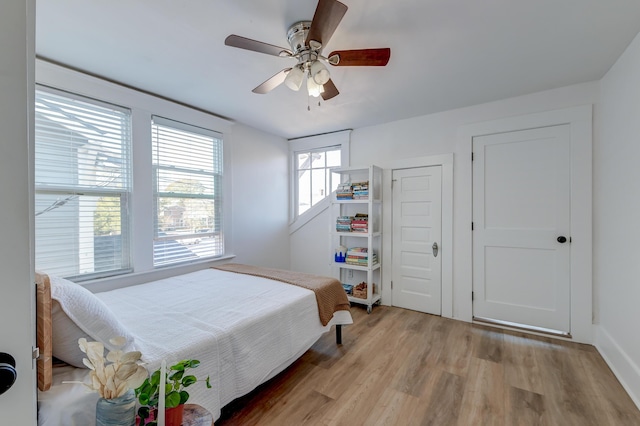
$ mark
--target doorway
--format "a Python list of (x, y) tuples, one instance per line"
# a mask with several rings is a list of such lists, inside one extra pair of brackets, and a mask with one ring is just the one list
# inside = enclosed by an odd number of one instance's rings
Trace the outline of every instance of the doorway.
[(392, 300), (394, 306), (437, 315), (442, 314), (442, 190), (442, 166), (434, 166), (392, 170), (392, 177), (392, 286)]
[(473, 137), (473, 318), (478, 320), (569, 336), (571, 329), (571, 151), (570, 124), (559, 125)]

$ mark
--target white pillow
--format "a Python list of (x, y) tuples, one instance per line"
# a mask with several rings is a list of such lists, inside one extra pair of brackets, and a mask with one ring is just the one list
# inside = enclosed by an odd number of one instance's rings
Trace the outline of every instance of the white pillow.
[(90, 341), (97, 341), (102, 342), (107, 350), (118, 349), (109, 343), (109, 339), (120, 335), (126, 339), (126, 343), (122, 350), (127, 351), (135, 350), (134, 337), (124, 326), (104, 303), (92, 293), (80, 285), (58, 277), (50, 276), (52, 301), (52, 324), (53, 356), (59, 359), (77, 367), (86, 368), (82, 362), (85, 355), (78, 346), (78, 339), (83, 337)]

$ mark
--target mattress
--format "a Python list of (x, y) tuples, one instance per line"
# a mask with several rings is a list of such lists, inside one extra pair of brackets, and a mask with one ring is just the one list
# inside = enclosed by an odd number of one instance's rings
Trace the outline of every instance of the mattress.
[[(96, 294), (135, 336), (137, 349), (141, 351), (148, 371), (158, 369), (163, 359), (170, 365), (183, 359), (198, 359), (202, 364), (193, 372), (199, 379), (209, 376), (212, 389), (207, 389), (202, 381), (188, 388), (190, 395), (189, 403), (199, 404), (212, 413), (215, 419), (219, 419), (221, 408), (238, 397), (244, 395), (283, 370), (305, 352), (334, 324), (351, 324), (352, 320), (349, 311), (338, 311), (327, 327), (321, 325), (314, 293), (309, 290), (269, 279), (212, 269), (208, 269), (144, 284)], [(88, 370), (66, 367), (54, 369), (53, 388), (48, 391), (39, 393), (39, 426), (89, 425), (94, 423), (97, 394), (87, 393), (83, 385), (62, 383), (66, 381), (87, 380)]]

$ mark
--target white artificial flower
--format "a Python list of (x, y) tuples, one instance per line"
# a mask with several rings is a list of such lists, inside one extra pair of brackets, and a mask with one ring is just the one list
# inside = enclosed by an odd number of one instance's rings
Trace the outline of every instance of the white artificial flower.
[[(104, 354), (104, 345), (99, 342), (88, 342), (85, 338), (81, 338), (77, 341), (81, 351), (87, 355), (83, 360), (83, 364), (91, 370), (90, 375), (91, 383), (81, 383), (92, 390), (98, 392), (100, 396), (106, 399), (112, 399), (122, 396), (130, 389), (135, 389), (140, 386), (148, 375), (146, 369), (137, 362), (141, 359), (141, 353), (137, 351), (125, 352), (119, 349), (108, 352), (105, 359)], [(110, 343), (118, 348), (126, 345), (126, 338), (119, 336), (110, 339)], [(79, 383), (77, 382), (64, 382), (68, 383)]]

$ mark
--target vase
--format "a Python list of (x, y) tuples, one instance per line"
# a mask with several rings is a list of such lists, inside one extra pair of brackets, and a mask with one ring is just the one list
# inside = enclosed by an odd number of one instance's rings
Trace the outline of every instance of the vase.
[(136, 414), (135, 410), (136, 406), (136, 398), (133, 390), (129, 390), (123, 395), (119, 397), (111, 399), (99, 398), (96, 407), (96, 426), (135, 426), (135, 422)]
[(184, 403), (175, 407), (165, 409), (165, 426), (180, 426), (182, 425), (184, 409)]

